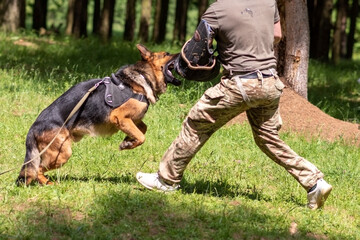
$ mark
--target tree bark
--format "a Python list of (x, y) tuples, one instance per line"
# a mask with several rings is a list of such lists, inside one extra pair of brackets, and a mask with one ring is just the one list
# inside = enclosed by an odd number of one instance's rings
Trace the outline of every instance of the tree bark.
[(307, 7), (306, 1), (300, 1), (286, 0), (285, 3), (286, 29), (286, 43), (285, 64), (284, 73), (285, 79), (289, 86), (302, 96), (307, 99), (307, 83), (308, 73), (309, 47), (310, 42), (309, 35), (309, 25)]
[(74, 22), (72, 30), (72, 35), (78, 38), (83, 37), (87, 37), (87, 18), (88, 14), (87, 10), (88, 0), (75, 0), (74, 11)]
[(0, 28), (6, 31), (10, 32), (14, 32), (18, 30), (20, 28), (25, 28), (25, 0), (1, 0), (0, 3)]
[(126, 11), (125, 27), (124, 32), (124, 40), (131, 41), (133, 41), (135, 33), (135, 16), (136, 18), (135, 12), (136, 0), (127, 0)]
[(348, 59), (352, 59), (354, 45), (355, 43), (355, 35), (357, 18), (359, 14), (359, 1), (357, 0), (353, 0), (352, 7), (350, 13), (350, 26), (348, 36), (346, 58)]
[(207, 0), (198, 0), (198, 24), (200, 21), (202, 16), (206, 10), (208, 6), (208, 2), (210, 1)]
[(175, 41), (177, 40), (181, 42), (184, 42), (186, 38), (186, 33), (187, 17), (187, 13), (189, 2), (189, 0), (177, 0), (176, 3), (176, 8), (175, 21), (173, 34), (173, 38)]
[(72, 35), (79, 38), (82, 37), (86, 37), (87, 35), (87, 21), (88, 11), (87, 13), (88, 0), (69, 0), (68, 6), (67, 21), (65, 32), (68, 35)]
[(33, 7), (33, 23), (32, 28), (35, 30), (39, 30), (42, 28), (47, 29), (47, 20), (46, 22), (47, 16), (47, 12), (48, 0), (35, 0)]
[(309, 3), (308, 10), (310, 18), (309, 17), (310, 23), (310, 57), (316, 59), (323, 60), (321, 61), (326, 61), (329, 59), (329, 55), (332, 23), (331, 25), (331, 15), (333, 7), (333, 0), (324, 0), (322, 1), (310, 1)]
[(285, 0), (278, 0), (277, 3), (278, 8), (279, 12), (281, 25), (282, 37), (280, 41), (274, 48), (275, 55), (277, 59), (277, 70), (278, 74), (280, 77), (284, 77), (285, 67), (285, 62), (286, 42), (286, 27), (285, 8)]
[(101, 22), (101, 1), (99, 0), (94, 0), (94, 5), (93, 22), (93, 34), (95, 35), (99, 35)]
[(71, 35), (74, 23), (75, 0), (69, 0), (68, 3), (67, 19), (66, 24), (65, 34), (67, 35)]
[(142, 0), (141, 9), (140, 27), (139, 32), (139, 36), (140, 40), (144, 42), (148, 42), (149, 38), (149, 29), (151, 18), (151, 0)]
[(169, 0), (157, 0), (156, 5), (156, 11), (154, 25), (153, 34), (153, 38), (154, 42), (159, 43), (163, 42), (165, 40), (166, 32), (166, 27), (168, 14)]
[(338, 64), (340, 60), (341, 59), (344, 40), (345, 29), (344, 26), (346, 26), (347, 6), (347, 0), (340, 0), (338, 1), (337, 10), (337, 16), (336, 20), (334, 33), (333, 37), (332, 54), (332, 60), (334, 64)]
[(114, 15), (115, 1), (116, 0), (104, 0), (104, 3), (102, 11), (101, 18), (100, 35), (103, 41), (107, 41), (111, 38), (112, 34), (112, 27)]

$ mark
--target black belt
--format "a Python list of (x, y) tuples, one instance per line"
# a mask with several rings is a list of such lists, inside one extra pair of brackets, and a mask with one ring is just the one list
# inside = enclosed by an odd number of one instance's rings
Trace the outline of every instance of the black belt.
[[(224, 70), (224, 75), (228, 75), (230, 77), (237, 76), (244, 79), (257, 79), (258, 77), (258, 72), (256, 71), (248, 73), (244, 72), (228, 70)], [(263, 78), (267, 78), (275, 76), (273, 74), (263, 73), (262, 74)], [(260, 72), (262, 72), (261, 70)]]
[[(258, 79), (258, 74), (255, 72), (253, 73), (243, 75), (239, 75), (239, 78), (248, 79)], [(263, 78), (267, 78), (272, 77), (274, 76), (271, 74), (262, 74)], [(234, 75), (238, 75), (236, 73), (236, 71)]]

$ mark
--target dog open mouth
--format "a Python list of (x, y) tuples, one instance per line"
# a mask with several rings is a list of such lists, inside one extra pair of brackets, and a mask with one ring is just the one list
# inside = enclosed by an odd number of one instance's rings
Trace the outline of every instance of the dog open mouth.
[(172, 71), (173, 69), (174, 71), (176, 61), (179, 56), (179, 54), (177, 54), (166, 64), (163, 70), (163, 71), (165, 78), (166, 83), (170, 83), (176, 86), (180, 86), (181, 85), (181, 81), (174, 77)]

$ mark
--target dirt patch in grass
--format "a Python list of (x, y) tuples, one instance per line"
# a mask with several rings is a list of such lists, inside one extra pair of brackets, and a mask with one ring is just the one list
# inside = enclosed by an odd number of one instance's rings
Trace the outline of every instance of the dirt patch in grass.
[[(342, 140), (348, 144), (360, 146), (360, 125), (336, 119), (328, 115), (299, 95), (296, 92), (289, 88), (285, 88), (282, 96), (280, 100), (280, 113), (283, 121), (282, 130), (280, 131), (296, 132), (308, 138), (319, 138), (331, 142), (338, 140)], [(229, 124), (238, 124), (247, 121), (246, 114), (242, 113), (229, 122)]]

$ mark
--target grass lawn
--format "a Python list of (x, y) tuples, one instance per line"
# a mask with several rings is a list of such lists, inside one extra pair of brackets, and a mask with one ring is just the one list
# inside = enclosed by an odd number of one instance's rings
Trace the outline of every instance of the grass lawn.
[[(107, 138), (84, 138), (81, 142), (73, 144), (73, 155), (65, 167), (47, 173), (58, 185), (44, 187), (34, 184), (28, 187), (17, 187), (14, 183), (25, 155), (25, 139), (28, 129), (42, 110), (73, 84), (87, 79), (108, 76), (122, 65), (133, 63), (140, 58), (134, 44), (115, 41), (108, 45), (103, 45), (94, 39), (74, 40), (67, 38), (51, 39), (17, 35), (10, 36), (0, 35), (0, 171), (20, 167), (15, 171), (0, 176), (0, 239), (360, 239), (360, 149), (338, 142), (330, 143), (314, 139), (309, 141), (290, 132), (281, 132), (281, 137), (297, 152), (318, 166), (326, 174), (326, 179), (334, 188), (323, 210), (311, 212), (306, 207), (306, 193), (288, 173), (265, 156), (255, 145), (249, 125), (235, 125), (225, 127), (216, 132), (188, 166), (179, 192), (168, 194), (147, 191), (136, 182), (135, 175), (138, 171), (156, 171), (162, 155), (179, 132), (182, 121), (192, 105), (212, 83), (198, 83), (186, 82), (180, 87), (170, 87), (157, 104), (150, 107), (144, 121), (148, 125), (147, 140), (142, 146), (130, 151), (118, 151), (118, 146), (124, 137), (123, 132)], [(309, 100), (330, 114), (344, 120), (359, 122), (360, 85), (355, 82), (360, 76), (360, 67), (352, 61), (336, 68), (311, 61), (309, 73)], [(180, 47), (166, 44), (147, 46), (152, 50), (179, 51)], [(22, 38), (35, 44), (29, 47), (16, 45)], [(339, 99), (343, 99), (347, 104), (338, 104)]]

